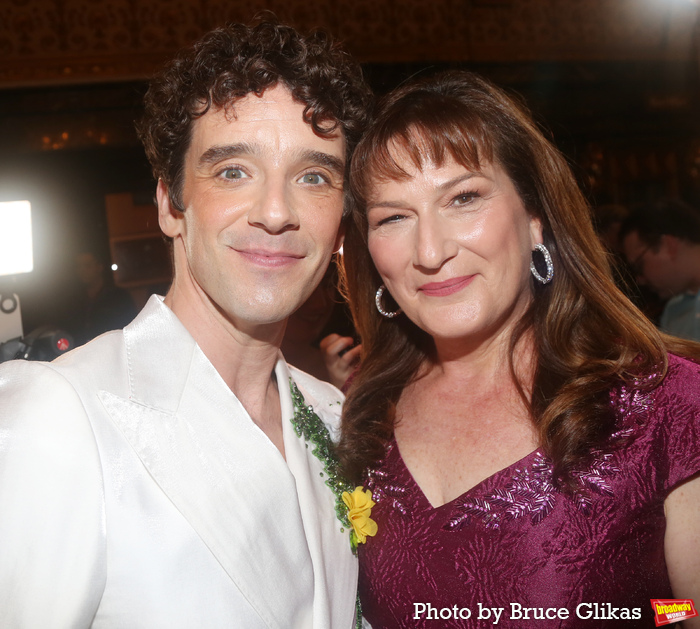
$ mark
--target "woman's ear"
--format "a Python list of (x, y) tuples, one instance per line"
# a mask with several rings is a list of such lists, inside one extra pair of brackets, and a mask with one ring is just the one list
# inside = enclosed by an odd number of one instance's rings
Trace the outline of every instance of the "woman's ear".
[(346, 223), (342, 222), (339, 228), (336, 238), (333, 251), (334, 253), (338, 253), (342, 248), (344, 242), (345, 234), (345, 224)]
[(531, 249), (534, 249), (536, 244), (543, 244), (542, 225), (540, 219), (535, 217), (531, 217), (530, 220)]
[(167, 187), (160, 178), (157, 185), (156, 197), (157, 199), (159, 224), (161, 229), (165, 235), (174, 238), (182, 233), (184, 225), (184, 213), (174, 208), (171, 203), (169, 193)]

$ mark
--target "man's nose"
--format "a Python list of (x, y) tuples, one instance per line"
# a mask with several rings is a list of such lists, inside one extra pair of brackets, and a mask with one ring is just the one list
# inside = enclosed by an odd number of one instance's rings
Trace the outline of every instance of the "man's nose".
[(250, 224), (260, 227), (269, 233), (273, 234), (295, 229), (299, 226), (299, 219), (294, 207), (293, 195), (289, 193), (288, 189), (284, 181), (270, 180), (261, 189), (258, 197), (249, 211), (248, 220)]

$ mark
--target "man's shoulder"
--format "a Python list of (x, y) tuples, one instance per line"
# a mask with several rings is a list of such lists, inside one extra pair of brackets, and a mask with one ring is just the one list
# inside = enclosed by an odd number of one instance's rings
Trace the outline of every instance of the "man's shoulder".
[(58, 411), (60, 404), (56, 399), (76, 395), (83, 398), (86, 390), (111, 389), (115, 379), (123, 380), (127, 371), (126, 362), (126, 353), (121, 330), (107, 333), (88, 343), (73, 350), (51, 362), (15, 360), (0, 364), (0, 390), (5, 400), (11, 393), (18, 399), (25, 399), (28, 405), (35, 406), (45, 403), (55, 404)]
[(89, 342), (56, 359), (49, 364), (52, 369), (74, 383), (92, 383), (96, 386), (105, 387), (105, 380), (126, 370), (126, 351), (123, 330), (115, 330), (103, 334)]
[(660, 328), (667, 333), (684, 338), (695, 340), (699, 340), (697, 333), (697, 318), (700, 311), (700, 293), (696, 295), (684, 293), (671, 298), (666, 304), (660, 318)]
[(92, 434), (86, 421), (87, 415), (82, 397), (74, 384), (51, 363), (32, 361), (17, 360), (0, 364), (0, 427), (5, 431), (8, 442), (14, 444), (25, 443), (35, 450), (47, 446), (47, 452), (60, 450), (69, 458), (69, 453), (82, 452), (82, 445), (93, 447)]
[(174, 335), (171, 330), (171, 323), (168, 310), (162, 303), (162, 298), (153, 295), (146, 305), (132, 322), (123, 328), (106, 332), (87, 343), (58, 358), (50, 363), (53, 368), (70, 380), (94, 382), (96, 386), (100, 383), (108, 382), (111, 377), (125, 372), (133, 365), (143, 361), (153, 348), (168, 347), (173, 344)]
[(700, 297), (700, 293), (694, 294), (683, 293), (672, 296), (666, 303), (663, 310), (662, 316), (674, 318), (673, 317), (681, 316), (687, 312), (692, 311), (696, 306)]
[(52, 368), (51, 363), (39, 361), (13, 360), (0, 364), (0, 390), (5, 396), (12, 392), (25, 390), (29, 393), (41, 392), (49, 384), (62, 382), (63, 378)]

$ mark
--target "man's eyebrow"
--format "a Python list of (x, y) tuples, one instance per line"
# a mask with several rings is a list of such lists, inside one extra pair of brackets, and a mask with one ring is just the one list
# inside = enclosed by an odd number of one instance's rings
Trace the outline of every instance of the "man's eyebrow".
[(215, 145), (206, 150), (199, 158), (199, 166), (215, 164), (226, 159), (243, 155), (254, 155), (259, 153), (259, 150), (253, 145), (247, 142), (225, 145)]
[(340, 177), (344, 177), (345, 167), (345, 163), (342, 159), (324, 152), (312, 150), (303, 150), (300, 155), (300, 160), (316, 165), (324, 166)]
[[(254, 144), (247, 142), (241, 142), (239, 143), (224, 145), (215, 145), (207, 149), (199, 158), (199, 166), (205, 166), (215, 164), (230, 158), (234, 158), (243, 155), (247, 155), (258, 156), (264, 153), (262, 149)], [(299, 150), (297, 158), (299, 161), (325, 167), (332, 171), (339, 177), (343, 177), (345, 169), (345, 161), (328, 153), (308, 149), (310, 150)]]

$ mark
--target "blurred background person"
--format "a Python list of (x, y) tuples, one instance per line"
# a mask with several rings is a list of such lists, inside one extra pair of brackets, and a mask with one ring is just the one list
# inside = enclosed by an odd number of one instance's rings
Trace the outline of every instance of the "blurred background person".
[(326, 273), (321, 283), (303, 305), (289, 317), (281, 349), (286, 360), (296, 367), (322, 380), (329, 382), (342, 389), (350, 376), (358, 361), (361, 347), (356, 345), (353, 336), (345, 334), (350, 323), (342, 316), (343, 310), (337, 287), (337, 268), (333, 263)]
[(614, 281), (618, 288), (654, 323), (658, 324), (659, 318), (666, 300), (662, 299), (645, 284), (640, 284), (633, 278), (623, 252), (620, 237), (620, 228), (631, 212), (626, 206), (619, 204), (604, 204), (594, 208), (593, 217), (595, 230), (605, 248), (609, 253), (609, 259)]
[(594, 226), (599, 237), (608, 251), (619, 256), (621, 252), (619, 237), (620, 228), (625, 219), (628, 217), (630, 212), (626, 206), (618, 204), (604, 204), (594, 208)]
[(635, 279), (640, 285), (650, 288), (661, 298), (667, 301), (660, 316), (659, 325), (662, 331), (682, 338), (700, 341), (700, 212), (678, 200), (666, 200), (637, 207), (621, 226), (620, 236), (623, 251)]
[(83, 344), (105, 332), (123, 328), (136, 316), (137, 310), (129, 292), (115, 285), (107, 264), (100, 255), (93, 251), (83, 251), (75, 256), (75, 272), (79, 285), (70, 306), (70, 313), (66, 326), (73, 335), (78, 345)]

